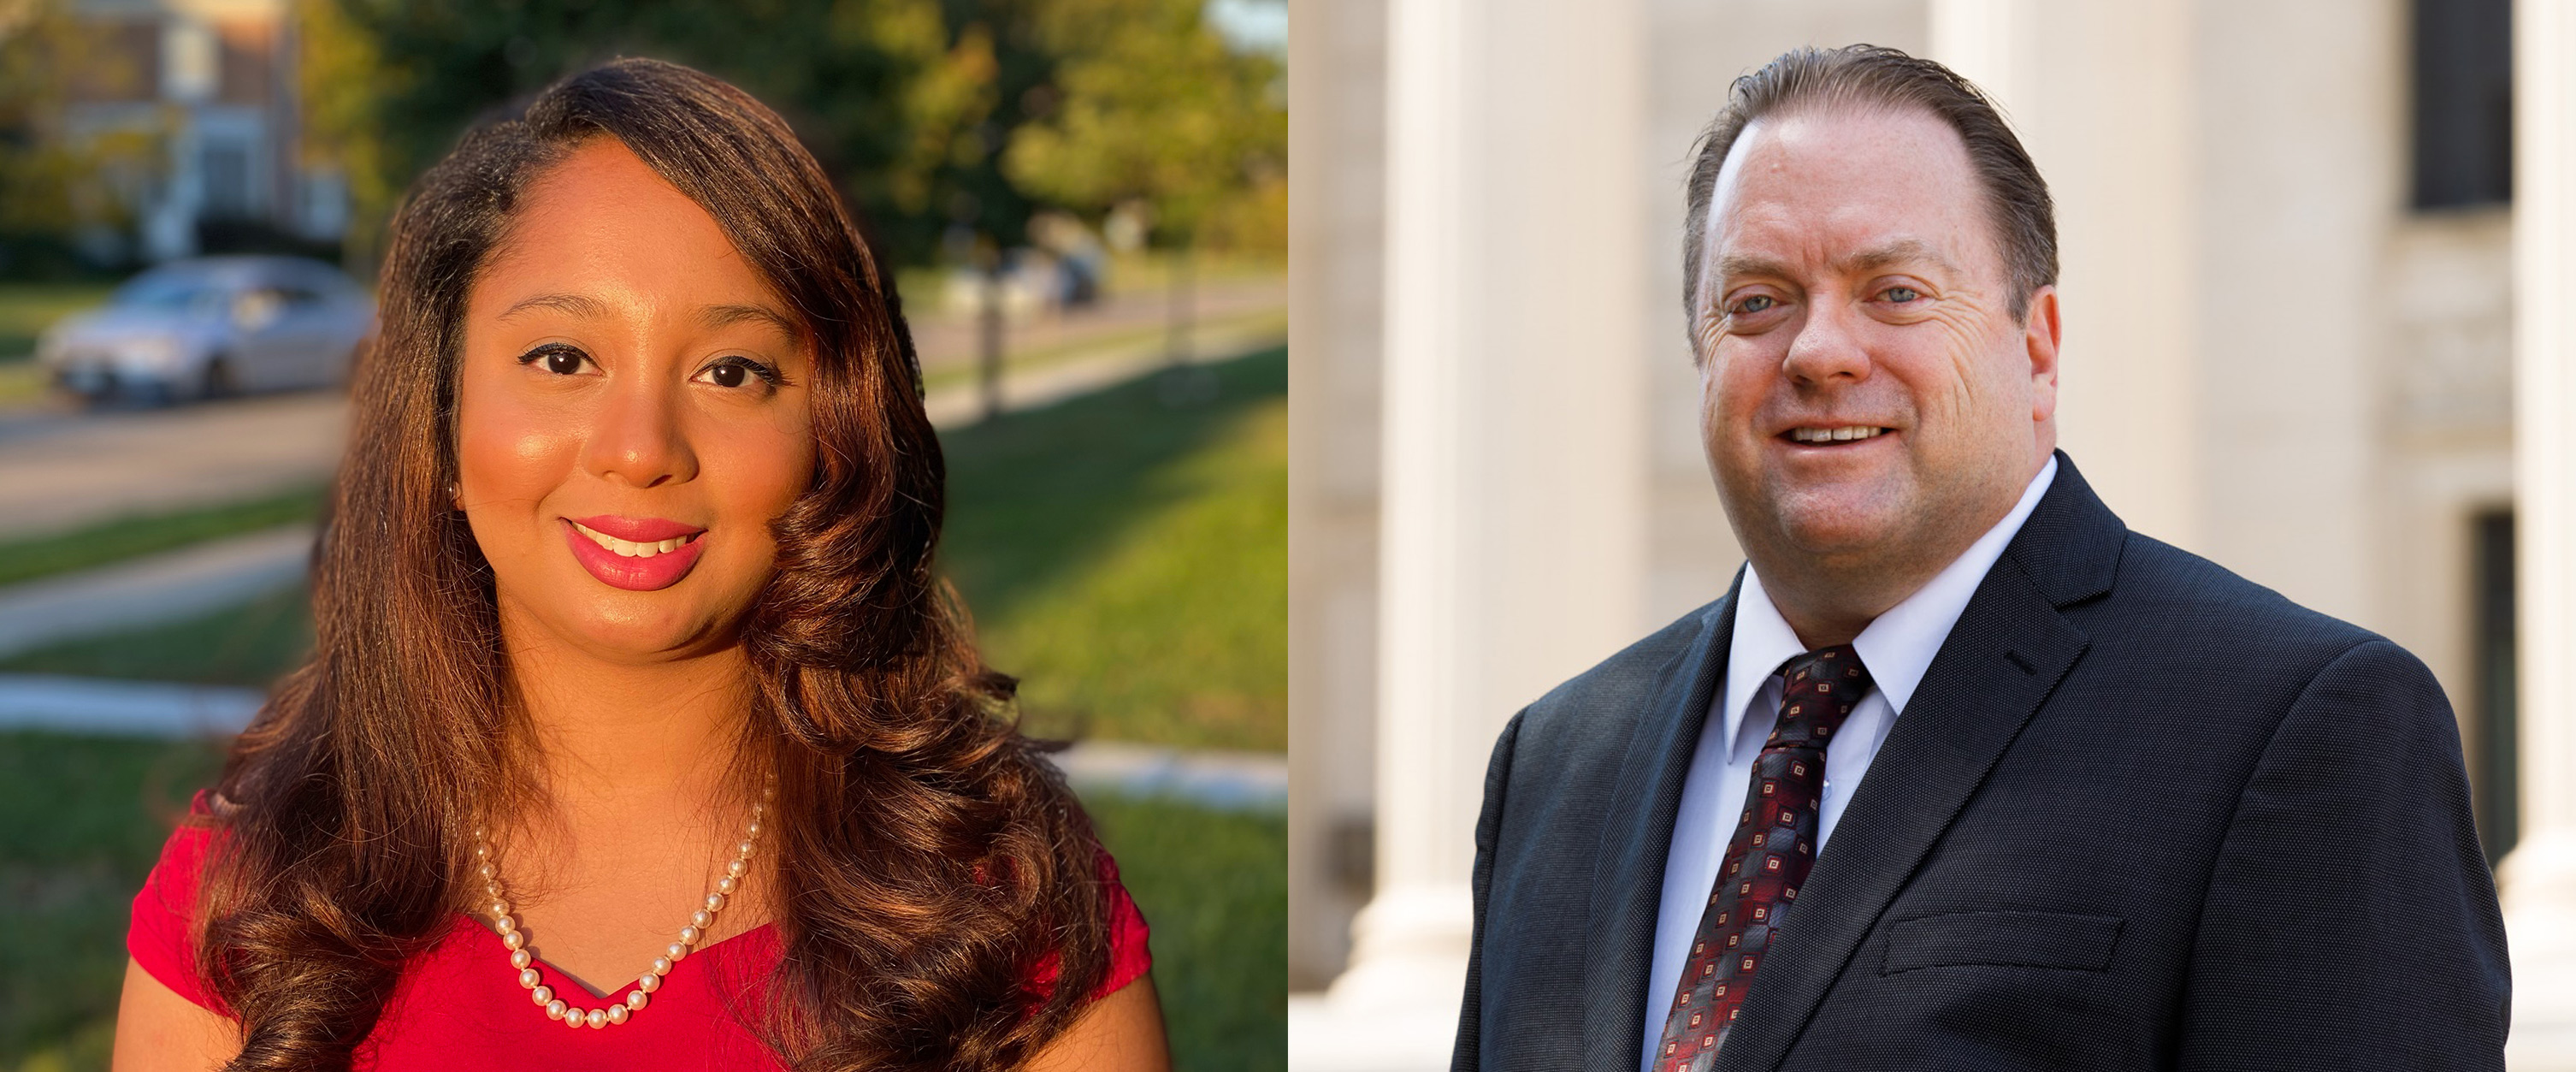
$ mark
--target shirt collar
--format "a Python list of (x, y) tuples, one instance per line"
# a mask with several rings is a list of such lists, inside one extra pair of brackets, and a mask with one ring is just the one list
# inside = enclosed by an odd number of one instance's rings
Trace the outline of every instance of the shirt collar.
[[(1927, 584), (1870, 623), (1852, 642), (1877, 689), (1887, 697), (1893, 714), (1901, 714), (1943, 642), (1982, 581), (2053, 482), (2058, 466), (2053, 453), (2032, 480), (2013, 509)], [(1748, 564), (1737, 601), (1726, 678), (1724, 741), (1734, 742), (1750, 704), (1782, 663), (1806, 650), (1762, 587), (1758, 572)]]

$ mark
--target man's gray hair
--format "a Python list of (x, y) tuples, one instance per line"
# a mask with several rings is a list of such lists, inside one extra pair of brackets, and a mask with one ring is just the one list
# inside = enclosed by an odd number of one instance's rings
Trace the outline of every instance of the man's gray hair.
[(2025, 323), (2033, 293), (2057, 280), (2058, 264), (2053, 205), (2044, 180), (2001, 114), (1975, 86), (1942, 64), (1880, 46), (1856, 45), (1833, 49), (1800, 48), (1734, 81), (1728, 101), (1698, 140), (1688, 180), (1684, 250), (1685, 308), (1695, 351), (1707, 222), (1716, 182), (1730, 149), (1749, 124), (1768, 115), (1822, 107), (1910, 109), (1928, 112), (1961, 136), (1973, 171), (1983, 187), (2005, 265), (2012, 309)]

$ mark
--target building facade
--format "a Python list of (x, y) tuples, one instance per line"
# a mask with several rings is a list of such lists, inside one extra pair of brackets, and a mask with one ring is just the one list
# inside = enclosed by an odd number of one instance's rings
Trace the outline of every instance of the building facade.
[[(2128, 525), (2406, 645), (2436, 670), (2458, 711), (2485, 838), (2512, 889), (2559, 888), (2576, 866), (2537, 867), (2576, 802), (2542, 803), (2531, 771), (2576, 757), (2567, 689), (2530, 668), (2576, 658), (2547, 587), (2576, 541), (2552, 519), (2572, 477), (2547, 443), (2516, 453), (2516, 407), (2539, 405), (2515, 368), (2564, 365), (2514, 294), (2540, 278), (2516, 257), (2516, 230), (2553, 225), (2576, 186), (2536, 150), (2576, 107), (2533, 105), (2575, 53), (2548, 44), (2556, 7), (2527, 0), (2203, 0), (2070, 4), (2023, 0), (1484, 0), (1299, 0), (1292, 19), (1291, 957), (1293, 1066), (1431, 1068), (1445, 1054), (1465, 957), (1465, 885), (1486, 750), (1508, 716), (1549, 687), (1724, 590), (1741, 559), (1706, 471), (1681, 306), (1682, 177), (1694, 141), (1736, 76), (1797, 45), (1884, 44), (1947, 61), (1998, 99), (2057, 198), (2062, 264), (2061, 444)], [(2532, 971), (2562, 894), (2529, 893), (2516, 920), (2517, 1066), (2542, 1068)]]
[(81, 242), (95, 260), (156, 262), (230, 244), (287, 241), (332, 243), (346, 230), (349, 209), (345, 182), (337, 169), (307, 160), (303, 151), (293, 13), (287, 0), (73, 0), (69, 8), (81, 36), (79, 63), (61, 121), (62, 136), (76, 144), (122, 139), (150, 146), (127, 166), (109, 166), (97, 179), (124, 209), (128, 223), (94, 225)]

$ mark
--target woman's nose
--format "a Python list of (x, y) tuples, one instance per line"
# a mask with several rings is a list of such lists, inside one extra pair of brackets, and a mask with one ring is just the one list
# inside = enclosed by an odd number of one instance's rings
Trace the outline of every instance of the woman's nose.
[(585, 464), (593, 475), (641, 489), (688, 481), (696, 476), (696, 462), (680, 411), (681, 393), (675, 386), (660, 384), (646, 376), (634, 376), (606, 391), (585, 450)]

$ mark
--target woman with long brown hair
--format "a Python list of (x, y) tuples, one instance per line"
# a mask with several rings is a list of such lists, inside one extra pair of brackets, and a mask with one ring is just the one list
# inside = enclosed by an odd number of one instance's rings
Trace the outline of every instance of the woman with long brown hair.
[(118, 1069), (629, 1067), (876, 1069), (1134, 1068), (1167, 1065), (1141, 921), (1063, 780), (1010, 722), (1010, 681), (985, 669), (931, 560), (942, 515), (943, 466), (889, 272), (874, 260), (820, 169), (777, 116), (732, 86), (670, 63), (625, 59), (556, 84), (517, 119), (476, 130), (419, 181), (392, 224), (378, 333), (354, 383), (354, 432), (315, 553), (315, 652), (251, 725), (138, 898), (115, 1057)]

